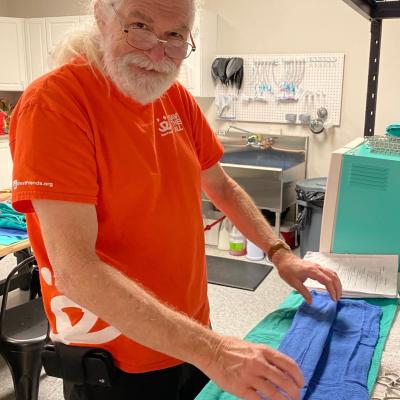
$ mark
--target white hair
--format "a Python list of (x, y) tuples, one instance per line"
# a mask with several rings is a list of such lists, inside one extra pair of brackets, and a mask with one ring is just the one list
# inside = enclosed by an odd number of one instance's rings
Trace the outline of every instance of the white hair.
[[(50, 59), (50, 67), (56, 68), (69, 63), (74, 59), (78, 57), (85, 58), (89, 66), (95, 67), (104, 74), (103, 61), (103, 56), (101, 48), (101, 37), (97, 22), (93, 19), (93, 23), (88, 23), (81, 26), (66, 33), (64, 37), (58, 44), (52, 53)], [(111, 0), (90, 0), (87, 9), (89, 15), (93, 15), (95, 5), (98, 3), (100, 15), (106, 21), (110, 21), (112, 16), (110, 7), (106, 7), (107, 3), (111, 5)], [(115, 0), (115, 4), (123, 0)]]
[[(103, 52), (102, 49), (100, 32), (96, 20), (92, 23), (78, 28), (68, 33), (52, 53), (50, 63), (52, 68), (56, 68), (63, 65), (67, 64), (77, 57), (83, 57), (91, 67), (96, 67), (100, 72), (104, 74)], [(89, 0), (88, 7), (89, 14), (93, 14), (95, 5), (98, 9), (100, 17), (107, 23), (116, 17), (110, 5), (117, 5), (125, 0)], [(193, 5), (193, 19), (200, 0), (190, 0)]]

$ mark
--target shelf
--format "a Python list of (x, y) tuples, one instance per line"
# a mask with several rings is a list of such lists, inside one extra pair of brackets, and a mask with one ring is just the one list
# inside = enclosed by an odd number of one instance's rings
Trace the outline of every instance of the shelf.
[(370, 20), (377, 19), (381, 19), (400, 18), (400, 1), (398, 0), (385, 1), (369, 0), (342, 0), (347, 4), (355, 10), (361, 15), (366, 18)]
[(342, 0), (361, 15), (371, 21), (370, 49), (368, 83), (365, 118), (364, 133), (364, 137), (373, 136), (375, 132), (375, 120), (377, 105), (377, 98), (379, 75), (380, 56), (382, 36), (382, 27), (384, 19), (396, 18), (400, 18), (400, 0)]
[(400, 18), (400, 1), (395, 0), (397, 1), (392, 1), (378, 2), (377, 4), (377, 8), (375, 12), (374, 17), (376, 19), (381, 19)]

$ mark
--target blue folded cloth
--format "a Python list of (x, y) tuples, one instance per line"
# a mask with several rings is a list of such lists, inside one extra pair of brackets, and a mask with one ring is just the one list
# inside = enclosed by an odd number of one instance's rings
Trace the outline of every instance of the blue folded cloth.
[(310, 306), (304, 301), (299, 308), (293, 320), (291, 328), (285, 336), (279, 347), (280, 351), (288, 355), (296, 361), (301, 368), (304, 376), (304, 386), (302, 390), (302, 396), (304, 396), (307, 390), (321, 356), (333, 323), (336, 317), (337, 307), (337, 303), (331, 300), (328, 295), (315, 292), (312, 292), (313, 300)]
[(313, 300), (311, 306), (305, 302), (301, 305), (290, 329), (279, 346), (279, 350), (291, 357), (297, 362), (304, 375), (305, 385), (301, 393), (303, 400), (365, 400), (369, 399), (367, 386), (368, 372), (373, 354), (379, 335), (379, 325), (382, 312), (380, 308), (359, 300), (342, 300), (337, 303), (333, 302), (328, 294), (323, 294), (312, 292)]
[(26, 231), (17, 229), (7, 228), (1, 228), (0, 226), (0, 236), (4, 236), (17, 237), (21, 240), (22, 239), (27, 239), (28, 237), (28, 235)]
[(363, 301), (345, 300), (339, 302), (337, 315), (320, 359), (316, 368), (308, 389), (303, 400), (329, 400), (333, 399), (342, 400), (369, 400), (367, 382), (369, 369), (374, 350), (379, 336), (379, 324), (382, 312), (379, 308)]
[(8, 245), (16, 243), (22, 240), (24, 240), (28, 238), (28, 236), (27, 232), (22, 230), (9, 228), (1, 228), (0, 226), (0, 245)]

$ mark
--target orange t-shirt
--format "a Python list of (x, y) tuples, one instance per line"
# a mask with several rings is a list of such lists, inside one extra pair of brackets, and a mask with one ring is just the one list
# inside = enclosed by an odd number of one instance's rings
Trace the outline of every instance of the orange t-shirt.
[(143, 106), (120, 93), (112, 82), (106, 80), (81, 61), (75, 61), (56, 70), (34, 82), (23, 94), (13, 114), (10, 129), (10, 146), (14, 161), (13, 182), (13, 205), (16, 210), (27, 213), (28, 234), (39, 265), (44, 303), (51, 327), (53, 340), (72, 345), (90, 345), (103, 348), (112, 353), (118, 367), (128, 372), (144, 372), (178, 365), (179, 361), (143, 346), (131, 340), (87, 310), (82, 308), (57, 290), (53, 272), (45, 248), (38, 221), (31, 204), (31, 199), (48, 199), (95, 204), (99, 225), (96, 252), (102, 260), (140, 283), (162, 301), (205, 325), (209, 324), (209, 311), (201, 203), (201, 171), (211, 167), (221, 158), (223, 150), (194, 99), (180, 84), (176, 83), (159, 99), (148, 105)]

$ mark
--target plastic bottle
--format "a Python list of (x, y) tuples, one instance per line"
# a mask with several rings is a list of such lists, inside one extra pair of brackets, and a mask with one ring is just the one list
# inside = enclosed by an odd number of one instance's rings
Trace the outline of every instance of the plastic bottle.
[(245, 238), (235, 226), (233, 226), (229, 236), (229, 253), (234, 256), (242, 256), (246, 254), (246, 240)]
[(218, 248), (220, 250), (224, 250), (226, 251), (230, 249), (229, 242), (230, 244), (230, 232), (232, 228), (232, 225), (230, 221), (226, 218), (225, 219), (221, 225), (219, 233)]
[(264, 259), (265, 257), (265, 255), (262, 249), (257, 246), (252, 242), (248, 240), (247, 241), (247, 251), (246, 258), (252, 261), (259, 261)]

